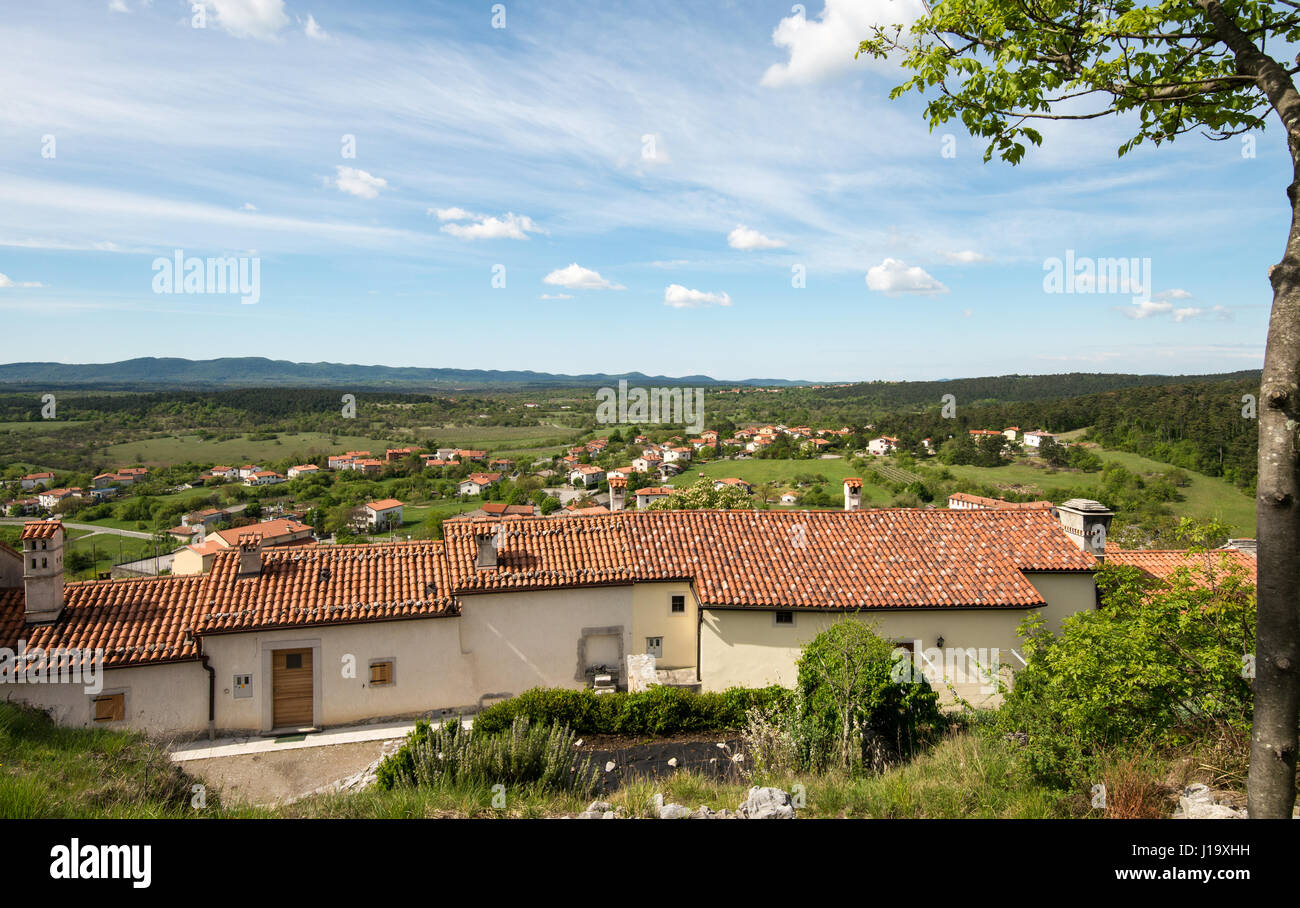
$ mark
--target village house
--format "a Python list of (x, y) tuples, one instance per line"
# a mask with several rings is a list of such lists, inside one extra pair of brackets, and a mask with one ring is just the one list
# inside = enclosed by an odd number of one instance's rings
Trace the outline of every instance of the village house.
[(1039, 430), (1024, 433), (1024, 443), (1027, 449), (1037, 449), (1041, 447), (1048, 441), (1056, 442), (1058, 438), (1054, 434)]
[(72, 498), (83, 498), (83, 490), (77, 486), (72, 488), (62, 488), (44, 491), (38, 494), (37, 499), (40, 506), (46, 510), (53, 510), (59, 503)]
[(22, 489), (29, 490), (39, 485), (52, 483), (55, 474), (52, 472), (38, 472), (25, 475), (20, 480), (20, 485)]
[(416, 454), (416, 449), (412, 447), (402, 447), (400, 448), (394, 448), (386, 449), (385, 458), (385, 462), (396, 462)]
[(209, 472), (213, 477), (225, 480), (233, 480), (238, 478), (238, 471), (232, 467), (224, 465), (219, 465), (212, 468)]
[(1044, 500), (1028, 502), (1014, 502), (963, 493), (954, 493), (948, 497), (948, 509), (966, 509), (995, 508), (1008, 509), (1039, 509), (1054, 510), (1052, 502)]
[(579, 464), (569, 473), (569, 481), (574, 484), (589, 487), (599, 484), (605, 477), (605, 472), (599, 467), (589, 464)]
[(867, 450), (869, 454), (876, 456), (882, 456), (890, 454), (896, 450), (900, 440), (896, 437), (882, 436), (869, 441)]
[(632, 466), (634, 470), (641, 473), (649, 473), (654, 471), (663, 465), (663, 459), (656, 455), (646, 454), (641, 455), (643, 456), (633, 459)]
[(396, 499), (389, 498), (366, 503), (364, 507), (367, 525), (372, 528), (383, 529), (394, 527), (402, 523), (403, 503)]
[[(1056, 519), (1050, 511), (1027, 509), (875, 509), (844, 511), (629, 511), (556, 520), (520, 516), (446, 522), (445, 539), (362, 545), (272, 547), (250, 526), (213, 556), (207, 573), (68, 583), (63, 576), (63, 528), (57, 521), (27, 524), (20, 553), (0, 551), (0, 646), (17, 648), (21, 639), (36, 669), (49, 652), (74, 646), (103, 652), (103, 690), (90, 694), (79, 684), (14, 684), (8, 695), (46, 709), (64, 726), (134, 728), (167, 737), (276, 734), (418, 715), (453, 715), (533, 687), (582, 689), (611, 668), (622, 684), (626, 655), (653, 655), (656, 670), (691, 679), (703, 690), (794, 684), (801, 647), (838, 619), (870, 622), (882, 637), (918, 652), (931, 648), (1020, 650), (1019, 624), (1035, 612), (1053, 632), (1069, 614), (1096, 608), (1095, 556), (1082, 547), (1105, 518), (1088, 506)], [(996, 700), (986, 680), (963, 677), (938, 686), (945, 699), (957, 694), (978, 705)], [(359, 667), (355, 675), (337, 671), (346, 655)], [(1249, 553), (1222, 553), (1250, 564)], [(1078, 519), (1077, 534), (1062, 523)]]
[(642, 511), (650, 504), (655, 501), (670, 495), (675, 491), (672, 487), (661, 486), (657, 487), (645, 487), (635, 491), (637, 508)]
[(494, 472), (490, 473), (478, 472), (471, 474), (459, 483), (458, 492), (463, 495), (480, 495), (487, 489), (499, 482), (502, 474)]
[(287, 478), (291, 480), (303, 476), (309, 476), (321, 473), (320, 467), (314, 464), (304, 464), (290, 467), (287, 471)]
[(745, 480), (733, 477), (718, 479), (713, 482), (713, 487), (716, 491), (728, 487), (733, 487), (738, 488), (747, 493), (752, 493), (753, 490), (752, 485)]
[(243, 484), (249, 487), (253, 487), (277, 484), (282, 483), (286, 481), (285, 477), (277, 472), (266, 470), (256, 470), (243, 478)]
[(217, 554), (236, 549), (241, 538), (256, 538), (260, 546), (267, 548), (282, 547), (295, 547), (315, 543), (311, 527), (293, 518), (279, 518), (204, 534), (203, 542), (196, 542), (177, 551), (173, 559), (172, 575), (183, 576), (204, 573), (211, 569)]
[(254, 474), (261, 471), (261, 469), (258, 465), (245, 465), (238, 468), (237, 475), (240, 480), (245, 480)]

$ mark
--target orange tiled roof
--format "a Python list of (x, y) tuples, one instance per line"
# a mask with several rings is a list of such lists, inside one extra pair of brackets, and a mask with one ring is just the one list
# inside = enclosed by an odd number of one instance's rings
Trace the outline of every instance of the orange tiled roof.
[(61, 521), (32, 521), (26, 522), (21, 535), (21, 539), (46, 539), (53, 538), (57, 531), (62, 529)]
[(1218, 574), (1227, 566), (1239, 566), (1246, 570), (1247, 575), (1252, 583), (1256, 580), (1257, 562), (1256, 557), (1247, 552), (1233, 549), (1210, 550), (1198, 556), (1183, 550), (1113, 550), (1108, 546), (1104, 557), (1108, 564), (1131, 565), (1156, 578), (1165, 579), (1177, 571), (1183, 569), (1211, 570)]
[[(446, 522), (446, 542), (424, 541), (375, 545), (265, 548), (261, 575), (239, 577), (237, 550), (218, 551), (208, 574), (67, 584), (65, 613), (54, 625), (25, 625), (22, 587), (0, 590), (0, 645), (13, 646), (21, 636), (32, 646), (104, 647), (109, 667), (196, 658), (197, 648), (186, 632), (212, 633), (458, 614), (458, 594), (521, 589), (554, 589), (676, 579), (692, 581), (703, 603), (722, 608), (824, 608), (1036, 607), (1043, 601), (1023, 571), (1092, 571), (1096, 561), (1072, 544), (1048, 511), (879, 509), (853, 512), (701, 511), (634, 512), (566, 518), (506, 517)], [(478, 570), (475, 537), (486, 526), (504, 530), (497, 570)], [(254, 526), (229, 532), (247, 535)]]
[(392, 508), (404, 506), (402, 501), (396, 499), (391, 498), (380, 500), (367, 502), (366, 507), (376, 511), (386, 510)]

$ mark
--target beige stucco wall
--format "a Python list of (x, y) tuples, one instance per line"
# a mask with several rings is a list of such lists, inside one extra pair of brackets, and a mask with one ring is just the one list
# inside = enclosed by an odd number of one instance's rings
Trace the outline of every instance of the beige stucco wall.
[[(656, 660), (656, 668), (665, 669), (695, 668), (697, 652), (698, 603), (689, 583), (685, 582), (639, 583), (633, 587), (633, 618), (632, 637), (634, 652), (645, 653), (648, 637), (663, 637), (662, 657)], [(685, 612), (678, 614), (671, 613), (671, 600), (674, 595), (685, 596)]]
[[(135, 728), (163, 736), (189, 736), (207, 730), (208, 675), (197, 662), (105, 670), (100, 693), (87, 693), (83, 684), (0, 684), (0, 697), (17, 702), (23, 702), (49, 711), (58, 724), (72, 727)], [(94, 722), (94, 697), (124, 692), (125, 721), (121, 722)]]
[[(1014, 655), (1023, 645), (1016, 628), (1030, 609), (945, 609), (873, 610), (855, 613), (794, 611), (794, 626), (775, 624), (775, 610), (705, 610), (702, 628), (701, 669), (704, 690), (721, 690), (736, 686), (755, 687), (776, 684), (792, 687), (797, 679), (796, 662), (804, 645), (836, 621), (846, 617), (870, 623), (881, 636), (896, 642), (911, 642), (920, 653), (936, 647), (939, 636), (944, 638), (944, 663), (937, 667), (936, 688), (947, 703), (960, 697), (979, 707), (997, 703), (996, 691), (968, 657), (983, 665), (1000, 664), (1003, 678), (1021, 664)], [(1041, 609), (1050, 628), (1056, 630), (1066, 615), (1096, 606), (1091, 574), (1026, 574), (1048, 604)], [(939, 662), (939, 654), (929, 654), (930, 662)], [(958, 655), (952, 652), (959, 649), (976, 653)]]
[[(276, 649), (312, 648), (315, 724), (321, 728), (383, 718), (411, 716), (442, 709), (461, 709), (477, 704), (478, 695), (469, 681), (460, 649), (457, 618), (434, 618), (204, 636), (204, 648), (216, 673), (216, 725), (219, 730), (269, 731), (272, 727), (271, 654)], [(369, 683), (371, 661), (394, 660), (394, 684), (374, 686)], [(251, 698), (234, 697), (234, 675), (253, 674)]]

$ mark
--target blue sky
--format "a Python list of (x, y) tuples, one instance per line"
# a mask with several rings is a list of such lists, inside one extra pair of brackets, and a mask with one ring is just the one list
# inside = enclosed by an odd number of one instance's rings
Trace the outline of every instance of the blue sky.
[[(1196, 373), (1260, 367), (1271, 295), (1265, 269), (1280, 257), (1286, 235), (1288, 163), (1279, 130), (1259, 135), (1250, 157), (1239, 139), (1215, 143), (1194, 135), (1117, 160), (1115, 148), (1130, 135), (1123, 119), (1047, 125), (1045, 144), (1017, 167), (982, 162), (983, 146), (954, 123), (930, 133), (917, 96), (887, 100), (902, 74), (889, 63), (852, 60), (870, 25), (915, 15), (914, 0), (812, 1), (801, 21), (789, 2), (504, 3), (504, 24), (487, 3), (206, 0), (202, 29), (181, 0), (55, 2), (8, 7), (0, 24), (0, 139), (0, 316), (18, 326), (2, 359), (104, 362), (139, 356), (249, 356), (372, 364), (835, 380), (904, 379), (1075, 371)], [(188, 256), (257, 258), (261, 297), (247, 306), (235, 294), (155, 294), (153, 262), (180, 249)], [(1070, 251), (1077, 257), (1151, 259), (1150, 303), (1135, 305), (1131, 293), (1044, 293), (1044, 263)], [(791, 286), (795, 265), (806, 275), (804, 288)]]

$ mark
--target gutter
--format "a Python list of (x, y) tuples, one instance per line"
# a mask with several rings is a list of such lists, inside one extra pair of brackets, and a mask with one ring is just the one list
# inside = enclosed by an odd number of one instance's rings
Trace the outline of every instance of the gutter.
[(202, 642), (200, 637), (195, 634), (193, 630), (187, 629), (187, 634), (194, 640), (198, 654), (198, 658), (202, 665), (209, 675), (208, 712), (208, 737), (210, 741), (215, 739), (215, 692), (216, 682), (215, 669), (210, 665), (209, 656), (203, 652)]

